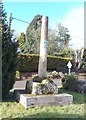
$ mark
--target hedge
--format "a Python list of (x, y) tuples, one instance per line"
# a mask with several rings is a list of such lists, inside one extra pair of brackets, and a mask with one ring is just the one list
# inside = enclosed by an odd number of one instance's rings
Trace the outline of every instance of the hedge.
[[(39, 56), (40, 55), (34, 54), (19, 54), (18, 57), (18, 65), (17, 70), (21, 72), (33, 72), (31, 71), (35, 72), (38, 71)], [(69, 60), (73, 63), (73, 62), (72, 58), (67, 58), (52, 56), (48, 56), (47, 59), (47, 67), (48, 71), (51, 70), (55, 70), (60, 71), (64, 69), (67, 69), (67, 64)]]
[(73, 62), (72, 58), (59, 57), (55, 56), (48, 56), (47, 64), (48, 66), (48, 70), (54, 70), (59, 71), (63, 71), (68, 69), (67, 66), (68, 61), (71, 61), (73, 64)]

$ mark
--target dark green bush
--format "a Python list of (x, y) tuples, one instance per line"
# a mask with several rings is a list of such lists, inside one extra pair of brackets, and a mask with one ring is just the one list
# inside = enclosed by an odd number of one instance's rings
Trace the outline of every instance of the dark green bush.
[(86, 81), (84, 80), (78, 80), (78, 79), (77, 75), (72, 74), (70, 75), (64, 75), (64, 77), (62, 79), (62, 84), (63, 88), (73, 91), (75, 91), (81, 93), (86, 93)]
[(62, 78), (62, 84), (63, 88), (68, 89), (72, 91), (77, 91), (78, 88), (77, 77), (73, 75), (64, 75), (64, 78)]
[[(17, 70), (21, 72), (30, 72), (35, 71), (33, 72), (38, 71), (39, 56), (40, 55), (34, 54), (19, 54), (18, 57), (18, 66)], [(47, 61), (47, 69), (50, 70), (55, 70), (60, 71), (64, 69), (68, 69), (67, 66), (68, 61), (71, 60), (69, 61), (74, 61), (70, 58), (66, 58), (53, 56), (48, 56)]]
[(35, 71), (33, 72), (37, 71), (38, 67), (39, 56), (38, 55), (30, 54), (21, 54), (19, 55), (18, 56), (18, 66), (17, 70), (21, 72), (30, 72)]

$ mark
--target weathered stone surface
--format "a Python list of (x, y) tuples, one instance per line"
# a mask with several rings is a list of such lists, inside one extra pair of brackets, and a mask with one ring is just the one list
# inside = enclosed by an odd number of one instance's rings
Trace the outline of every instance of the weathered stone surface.
[(45, 93), (50, 94), (58, 94), (58, 88), (56, 84), (51, 80), (48, 80), (46, 79), (42, 81), (42, 85), (43, 83), (45, 85), (45, 89), (46, 89)]
[(44, 79), (41, 83), (35, 82), (33, 82), (32, 89), (32, 94), (35, 95), (49, 94), (58, 94), (58, 88), (56, 84), (51, 80), (47, 79)]
[(35, 95), (25, 94), (21, 89), (20, 91), (18, 90), (15, 91), (16, 100), (18, 100), (20, 104), (22, 104), (25, 108), (26, 109), (27, 109), (34, 106), (34, 107), (37, 106), (51, 106), (64, 105), (71, 104), (73, 101), (73, 96), (69, 94), (64, 93), (60, 94), (56, 94), (46, 95), (39, 95), (33, 96)]
[(32, 89), (32, 94), (35, 95), (41, 95), (42, 94), (41, 83), (35, 82), (33, 82)]

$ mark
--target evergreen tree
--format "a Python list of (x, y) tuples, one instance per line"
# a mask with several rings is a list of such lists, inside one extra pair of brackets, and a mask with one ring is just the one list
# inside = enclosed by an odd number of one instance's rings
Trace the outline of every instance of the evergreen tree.
[(16, 41), (15, 43), (15, 39), (13, 39), (13, 31), (10, 30), (10, 28), (11, 24), (8, 25), (10, 26), (8, 26), (6, 18), (7, 17), (6, 14), (5, 9), (4, 11), (3, 5), (4, 4), (0, 3), (0, 12), (1, 16), (0, 19), (1, 23), (0, 24), (1, 28), (0, 30), (2, 33), (2, 99), (6, 99), (5, 98), (8, 94), (9, 92), (12, 88), (15, 81), (15, 76), (17, 64), (16, 58), (17, 60), (17, 49), (18, 45)]
[(42, 16), (40, 15), (36, 15), (31, 22), (26, 31), (26, 39), (24, 47), (24, 53), (34, 53), (32, 54), (36, 53), (34, 54), (39, 53), (40, 40), (41, 28), (41, 20)]
[(21, 33), (19, 37), (18, 36), (18, 41), (19, 47), (22, 53), (24, 50), (24, 46), (26, 38), (25, 34), (22, 32)]
[[(41, 31), (41, 24), (42, 20), (41, 22), (42, 16), (40, 15), (36, 15), (31, 22), (27, 28), (25, 38), (25, 40), (23, 35), (19, 36), (19, 39), (21, 40), (18, 41), (20, 46), (24, 48), (23, 49), (23, 51), (21, 52), (26, 53), (39, 54), (40, 43)], [(65, 54), (69, 54), (71, 52), (68, 47), (70, 39), (70, 35), (67, 33), (69, 32), (67, 28), (63, 27), (63, 25), (59, 23), (57, 27), (58, 27), (58, 33), (56, 30), (56, 33), (53, 29), (53, 31), (49, 29), (48, 32), (48, 54), (51, 55)], [(21, 49), (22, 51), (22, 48), (20, 48)], [(24, 41), (26, 42), (23, 42)]]

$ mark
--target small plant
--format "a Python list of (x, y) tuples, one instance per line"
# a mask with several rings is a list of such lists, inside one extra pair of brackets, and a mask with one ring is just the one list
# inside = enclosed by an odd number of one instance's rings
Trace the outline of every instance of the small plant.
[(62, 80), (62, 84), (63, 88), (73, 91), (75, 91), (81, 93), (86, 93), (86, 81), (84, 80), (78, 80), (78, 78), (76, 74), (74, 73), (70, 74), (72, 75), (66, 75), (60, 80)]
[(63, 88), (65, 88), (73, 91), (77, 91), (77, 87), (78, 87), (76, 76), (71, 74), (72, 75), (64, 75), (64, 77), (60, 80), (62, 80), (62, 84)]
[(48, 76), (50, 78), (56, 78), (60, 77), (59, 73), (57, 71), (53, 71), (49, 73)]
[(72, 72), (71, 75), (77, 79), (78, 79), (78, 75), (74, 72)]
[(20, 72), (18, 71), (16, 71), (16, 80), (20, 80)]

